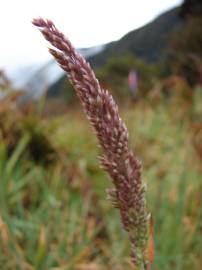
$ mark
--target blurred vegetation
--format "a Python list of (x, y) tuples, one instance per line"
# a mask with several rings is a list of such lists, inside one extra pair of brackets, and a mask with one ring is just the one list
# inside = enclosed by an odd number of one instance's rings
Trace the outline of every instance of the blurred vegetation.
[[(201, 13), (200, 10), (197, 10), (197, 15), (193, 15), (193, 11), (192, 13), (191, 10), (189, 16), (188, 13), (184, 19), (184, 23), (183, 27), (178, 30), (172, 39), (170, 51), (170, 56), (166, 64), (168, 64), (171, 70), (171, 72), (182, 76), (187, 80), (190, 85), (196, 85), (202, 83), (202, 51), (201, 47), (202, 41), (202, 27), (201, 29), (202, 21), (202, 6), (201, 8)], [(183, 13), (185, 17), (185, 10)]]
[(149, 90), (153, 87), (155, 80), (158, 71), (156, 66), (151, 64), (147, 64), (142, 60), (129, 53), (124, 56), (118, 57), (114, 57), (110, 58), (104, 66), (97, 69), (96, 74), (98, 78), (103, 86), (111, 91), (116, 98), (121, 100), (126, 99), (131, 99), (131, 94), (129, 90), (128, 83), (128, 75), (131, 70), (136, 70), (138, 79), (138, 87), (141, 91), (140, 90), (139, 96), (143, 97), (148, 94)]
[[(110, 178), (99, 168), (96, 156), (100, 153), (94, 135), (80, 108), (68, 105), (63, 111), (54, 116), (55, 105), (47, 100), (43, 111), (40, 103), (23, 105), (19, 101), (20, 94), (9, 90), (6, 95), (0, 102), (0, 132), (1, 136), (0, 151), (0, 270), (17, 269), (37, 269), (115, 270), (132, 269), (129, 256), (129, 244), (120, 224), (118, 213), (106, 199), (105, 189), (111, 185)], [(202, 207), (201, 203), (202, 189), (202, 87), (192, 89), (183, 77), (173, 76), (153, 82), (156, 72), (152, 66), (147, 66), (140, 60), (128, 56), (110, 60), (103, 69), (96, 72), (111, 85), (112, 92), (117, 83), (118, 91), (127, 86), (125, 78), (131, 65), (138, 66), (143, 75), (151, 72), (151, 82), (147, 82), (151, 90), (134, 103), (121, 102), (121, 115), (129, 128), (131, 145), (142, 160), (144, 165), (143, 175), (148, 185), (148, 207), (152, 214), (155, 224), (155, 245), (156, 253), (153, 269), (200, 270), (202, 263), (201, 255), (202, 245)], [(106, 68), (111, 75), (105, 74)], [(61, 107), (59, 102), (56, 107)]]
[(181, 17), (186, 18), (196, 16), (200, 16), (202, 13), (202, 4), (201, 0), (184, 0), (180, 8), (180, 16), (183, 16)]

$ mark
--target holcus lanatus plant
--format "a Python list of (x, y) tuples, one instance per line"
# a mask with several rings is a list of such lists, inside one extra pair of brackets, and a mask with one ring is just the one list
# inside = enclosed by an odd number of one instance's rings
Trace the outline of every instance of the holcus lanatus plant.
[(141, 163), (133, 152), (129, 147), (128, 136), (128, 132), (126, 127), (119, 115), (118, 107), (110, 93), (106, 90), (102, 89), (90, 66), (85, 60), (74, 48), (70, 42), (55, 26), (52, 21), (39, 18), (33, 20), (33, 24), (39, 28), (45, 39), (49, 41), (54, 48), (50, 48), (49, 51), (53, 56), (61, 67), (67, 74), (69, 80), (73, 86), (82, 104), (85, 113), (96, 133), (100, 145), (103, 151), (103, 155), (100, 158), (101, 165), (108, 173), (112, 179), (114, 187), (107, 190), (108, 197), (111, 201), (113, 206), (119, 209), (122, 224), (124, 229), (127, 231), (131, 245), (131, 257), (136, 269), (149, 269), (151, 264), (148, 252), (148, 245), (150, 245), (149, 234), (149, 215), (146, 209), (145, 190), (145, 185), (141, 179), (141, 173), (142, 167)]

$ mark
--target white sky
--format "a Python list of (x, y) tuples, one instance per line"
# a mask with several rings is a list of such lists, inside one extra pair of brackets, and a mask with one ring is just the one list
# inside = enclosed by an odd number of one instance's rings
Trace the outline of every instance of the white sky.
[(30, 63), (44, 61), (50, 59), (47, 49), (47, 44), (43, 39), (39, 31), (29, 22), (35, 17), (39, 16), (53, 20), (57, 27), (65, 33), (76, 47), (87, 47), (101, 44), (118, 39), (128, 32), (141, 26), (155, 18), (159, 14), (181, 3), (183, 0), (91, 0), (1, 0), (0, 19), (0, 33), (1, 37), (0, 44), (0, 68), (4, 68), (8, 70)]

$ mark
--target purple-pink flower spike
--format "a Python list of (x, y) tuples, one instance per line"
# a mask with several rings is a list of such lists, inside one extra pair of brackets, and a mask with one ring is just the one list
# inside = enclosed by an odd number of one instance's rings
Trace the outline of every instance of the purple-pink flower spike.
[(100, 145), (103, 150), (103, 155), (100, 159), (101, 165), (108, 173), (112, 179), (114, 187), (107, 191), (109, 199), (112, 201), (113, 206), (119, 209), (123, 227), (128, 233), (131, 244), (131, 255), (134, 265), (139, 269), (146, 269), (148, 264), (147, 245), (148, 247), (148, 222), (149, 216), (146, 210), (145, 193), (145, 184), (142, 183), (141, 176), (141, 164), (134, 153), (130, 150), (128, 140), (128, 132), (126, 127), (119, 115), (118, 107), (110, 93), (106, 90), (102, 89), (90, 66), (85, 60), (74, 48), (70, 42), (55, 26), (52, 21), (39, 18), (33, 20), (33, 24), (38, 27), (43, 35), (56, 49), (49, 49), (50, 52), (67, 75), (77, 94), (83, 106), (85, 112), (96, 133)]

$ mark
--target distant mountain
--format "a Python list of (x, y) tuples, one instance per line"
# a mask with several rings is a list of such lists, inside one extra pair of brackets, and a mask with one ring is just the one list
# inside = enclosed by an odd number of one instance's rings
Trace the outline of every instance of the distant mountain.
[(106, 46), (105, 50), (89, 59), (92, 65), (97, 66), (103, 65), (107, 60), (111, 56), (121, 55), (127, 52), (130, 52), (136, 56), (148, 62), (155, 62), (161, 59), (166, 54), (165, 50), (168, 46), (169, 40), (173, 32), (177, 30), (181, 23), (181, 20), (178, 14), (180, 8), (175, 8), (171, 10), (164, 13), (158, 17), (153, 21), (142, 27), (136, 30), (130, 32), (123, 37), (119, 40), (111, 43)]
[[(40, 96), (53, 85), (61, 78), (64, 76), (64, 72), (53, 59), (51, 61), (42, 66), (33, 74), (32, 75), (26, 83), (24, 88), (28, 89), (27, 96), (28, 97), (37, 98)], [(103, 45), (99, 46), (94, 46), (96, 47), (78, 49), (78, 50), (83, 56), (87, 58), (92, 56), (95, 55), (100, 52), (104, 49)]]
[[(31, 98), (32, 99), (36, 99), (39, 97), (57, 81), (64, 75), (64, 72), (58, 65), (54, 60), (52, 60), (48, 62), (44, 64), (45, 63), (39, 63), (25, 67), (23, 67), (16, 72), (13, 77), (13, 84), (14, 88), (19, 89), (23, 89), (25, 90), (25, 94), (23, 97), (23, 101), (25, 101)], [(100, 45), (102, 46), (94, 46), (96, 47), (78, 49), (78, 50), (83, 56), (87, 58), (92, 56), (100, 52), (104, 49), (104, 45)]]
[[(148, 62), (156, 62), (162, 59), (166, 56), (166, 49), (168, 48), (171, 35), (179, 28), (182, 22), (178, 14), (179, 12), (179, 8), (175, 8), (171, 10), (164, 13), (158, 17), (153, 21), (142, 27), (136, 30), (130, 32), (124, 36), (119, 40), (106, 44), (104, 50), (88, 58), (88, 62), (89, 61), (93, 67), (98, 67), (104, 65), (109, 58), (113, 56), (119, 56), (124, 54), (130, 52), (136, 56)], [(49, 96), (56, 96), (60, 95), (64, 86), (66, 78), (62, 77), (52, 85), (49, 89)]]

